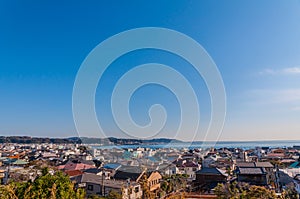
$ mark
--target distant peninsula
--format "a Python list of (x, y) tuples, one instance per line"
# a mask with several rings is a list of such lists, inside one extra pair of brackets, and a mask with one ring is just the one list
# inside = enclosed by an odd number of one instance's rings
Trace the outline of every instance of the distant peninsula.
[(163, 138), (145, 139), (141, 139), (119, 138), (112, 137), (106, 138), (102, 138), (80, 137), (58, 138), (37, 137), (23, 136), (0, 136), (0, 143), (8, 143), (29, 144), (40, 144), (44, 143), (63, 144), (91, 144), (112, 145), (133, 145), (154, 144), (164, 144), (172, 142), (180, 143), (184, 142), (179, 140), (173, 139)]

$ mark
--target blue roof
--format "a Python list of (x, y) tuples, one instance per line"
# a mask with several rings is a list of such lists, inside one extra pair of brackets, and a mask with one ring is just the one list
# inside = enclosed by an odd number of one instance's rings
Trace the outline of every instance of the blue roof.
[(103, 167), (103, 168), (108, 169), (116, 169), (122, 165), (118, 163), (108, 163), (109, 164), (105, 164)]
[(158, 162), (159, 160), (154, 157), (150, 156), (152, 157), (148, 157), (149, 160), (153, 162)]
[(300, 168), (300, 165), (298, 161), (297, 161), (293, 163), (288, 167), (293, 168)]

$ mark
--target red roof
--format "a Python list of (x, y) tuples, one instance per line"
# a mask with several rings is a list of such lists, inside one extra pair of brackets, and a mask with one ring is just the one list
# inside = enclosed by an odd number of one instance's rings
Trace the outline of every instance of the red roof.
[(194, 162), (187, 162), (182, 165), (185, 167), (194, 167), (198, 168), (198, 164)]
[(66, 165), (62, 165), (58, 166), (58, 169), (65, 170), (81, 170), (93, 168), (97, 168), (96, 167), (88, 164), (80, 163), (67, 163)]
[(282, 157), (286, 156), (282, 153), (271, 153), (267, 154), (267, 157)]
[(71, 177), (76, 176), (83, 174), (83, 172), (79, 170), (69, 170), (64, 172)]

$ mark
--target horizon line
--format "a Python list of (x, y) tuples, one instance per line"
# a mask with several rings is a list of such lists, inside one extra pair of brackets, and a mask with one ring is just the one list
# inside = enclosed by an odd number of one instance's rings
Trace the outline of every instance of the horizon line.
[(21, 137), (40, 138), (59, 139), (77, 138), (81, 138), (100, 139), (105, 139), (114, 138), (119, 139), (138, 140), (144, 141), (147, 140), (160, 139), (164, 139), (175, 140), (183, 142), (191, 142), (189, 143), (196, 142), (275, 142), (279, 141), (292, 142), (300, 141), (300, 139), (291, 140), (289, 139), (275, 139), (257, 140), (204, 140), (196, 140), (192, 141), (188, 140), (188, 141), (179, 139), (162, 137), (158, 138), (146, 138), (148, 139), (142, 138), (131, 138), (113, 137), (107, 137), (103, 138), (99, 137), (91, 137), (81, 136), (83, 137), (77, 136), (59, 137), (55, 137), (39, 136), (21, 135), (0, 135), (0, 137)]

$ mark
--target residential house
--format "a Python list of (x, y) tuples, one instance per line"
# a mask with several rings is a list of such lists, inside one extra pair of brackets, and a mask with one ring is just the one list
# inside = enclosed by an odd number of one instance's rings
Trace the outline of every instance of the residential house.
[(204, 167), (197, 171), (196, 174), (196, 180), (194, 181), (195, 186), (201, 189), (206, 188), (211, 189), (215, 187), (218, 183), (223, 183), (227, 182), (228, 174), (225, 173), (225, 171), (217, 168), (210, 168)]
[(70, 177), (74, 177), (75, 176), (81, 175), (84, 173), (82, 171), (78, 170), (65, 170), (67, 171), (63, 171)]
[(188, 175), (188, 180), (195, 180), (196, 176), (195, 174), (197, 170), (198, 171), (201, 167), (201, 165), (196, 162), (192, 161), (187, 161), (189, 162), (186, 162), (183, 164), (182, 165), (184, 173), (184, 174)]
[(237, 181), (240, 182), (244, 182), (248, 183), (252, 185), (268, 185), (267, 173), (265, 169), (264, 168), (248, 167), (247, 168), (239, 167), (237, 170)]
[(85, 173), (84, 174), (70, 178), (73, 182), (75, 182), (77, 188), (84, 188), (88, 197), (91, 196), (95, 195), (102, 196), (107, 196), (111, 190), (115, 191), (121, 194), (122, 195), (122, 199), (140, 199), (142, 196), (142, 189), (139, 183), (125, 180), (126, 181), (114, 180), (108, 180), (101, 178), (103, 177), (95, 174)]
[(162, 165), (158, 165), (156, 168), (156, 170), (160, 172), (162, 175), (166, 175), (170, 176), (172, 175), (179, 174), (179, 169), (177, 168), (175, 164), (160, 164)]
[(190, 155), (190, 156), (185, 155), (185, 156), (184, 160), (183, 158), (176, 159), (173, 163), (179, 169), (179, 173), (188, 175), (188, 179), (190, 180), (194, 180), (195, 178), (195, 172), (201, 168), (201, 165), (194, 161), (194, 158), (191, 157), (194, 157)]
[(270, 183), (271, 181), (275, 182), (274, 167), (270, 162), (237, 162), (236, 168), (237, 166), (236, 172), (238, 177), (238, 181), (241, 182), (246, 182), (251, 184), (260, 185), (266, 185)]
[(114, 176), (113, 175), (113, 179), (118, 180), (126, 180), (130, 179), (132, 181), (136, 181), (137, 183), (145, 172), (145, 169), (143, 169), (137, 166), (126, 166), (122, 165), (121, 167), (117, 169)]
[(160, 183), (162, 179), (162, 176), (158, 171), (155, 171), (151, 172), (151, 173), (147, 175), (147, 180), (149, 188), (150, 191), (153, 192), (159, 189), (160, 187)]
[(217, 162), (217, 157), (215, 156), (207, 156), (209, 157), (205, 157), (202, 162), (202, 166), (206, 168), (210, 167), (214, 167), (212, 166), (215, 165), (216, 160)]
[(280, 160), (285, 158), (286, 157), (285, 150), (283, 149), (273, 149), (271, 152), (266, 154), (265, 157), (266, 159), (273, 160)]
[(93, 161), (89, 161), (78, 159), (73, 159), (69, 160), (63, 164), (58, 166), (58, 169), (61, 170), (83, 170), (93, 168), (95, 168)]
[(283, 169), (279, 169), (281, 170), (287, 174), (292, 177), (294, 177), (298, 174), (300, 174), (300, 162), (297, 161), (293, 163), (288, 167)]

